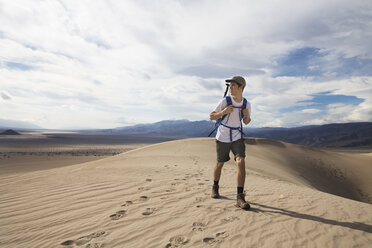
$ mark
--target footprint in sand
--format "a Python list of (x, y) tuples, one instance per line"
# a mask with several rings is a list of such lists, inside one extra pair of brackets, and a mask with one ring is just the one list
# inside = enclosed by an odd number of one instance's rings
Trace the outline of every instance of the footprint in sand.
[(215, 238), (209, 237), (207, 237), (203, 239), (203, 242), (207, 244), (213, 244), (217, 242)]
[(153, 214), (156, 210), (156, 208), (147, 208), (145, 212), (144, 212), (141, 214), (147, 216)]
[(207, 237), (203, 239), (203, 242), (207, 244), (212, 245), (216, 243), (222, 242), (223, 240), (229, 236), (227, 232), (220, 232), (215, 235), (215, 237)]
[(127, 211), (125, 210), (121, 210), (119, 211), (114, 214), (110, 215), (110, 218), (113, 220), (118, 220), (125, 216), (127, 213)]
[(81, 246), (86, 244), (86, 248), (98, 247), (99, 248), (105, 246), (102, 244), (97, 243), (91, 244), (87, 244), (88, 243), (92, 240), (96, 238), (98, 238), (106, 234), (105, 230), (101, 232), (97, 232), (86, 236), (83, 236), (75, 240), (68, 240), (61, 243), (62, 246), (70, 246), (74, 245)]
[(239, 217), (235, 216), (229, 216), (229, 217), (222, 219), (221, 222), (224, 223), (232, 222), (236, 220), (239, 220)]
[(145, 191), (149, 190), (149, 188), (147, 187), (139, 187), (138, 190)]
[(140, 200), (143, 201), (147, 201), (149, 198), (146, 196), (140, 196)]
[(131, 201), (125, 201), (127, 202), (120, 206), (128, 206), (133, 204), (133, 202)]
[[(129, 206), (135, 203), (132, 201), (126, 201), (125, 203), (121, 205), (122, 207), (127, 206)], [(140, 196), (139, 199), (141, 201), (146, 201), (150, 199), (146, 196)]]
[(151, 179), (146, 179), (147, 182), (151, 182), (153, 180)]
[(88, 244), (84, 247), (87, 248), (103, 248), (104, 246), (104, 244), (94, 243), (92, 244)]
[(205, 224), (201, 222), (194, 222), (192, 226), (193, 226), (192, 231), (204, 231), (206, 224)]
[(189, 241), (187, 237), (178, 235), (178, 236), (171, 237), (169, 241), (170, 243), (169, 242), (166, 246), (166, 248), (174, 248), (182, 246), (188, 243), (188, 241)]
[(171, 182), (172, 187), (173, 186), (182, 184), (181, 180), (184, 180), (182, 179), (176, 179), (178, 178), (175, 179), (173, 180), (177, 182)]
[(228, 237), (230, 235), (226, 232), (219, 232), (221, 233), (217, 233), (216, 236), (217, 238), (224, 239)]

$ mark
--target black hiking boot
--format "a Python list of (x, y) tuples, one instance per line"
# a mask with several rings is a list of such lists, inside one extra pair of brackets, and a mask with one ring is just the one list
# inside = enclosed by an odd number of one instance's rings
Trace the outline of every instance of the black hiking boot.
[(237, 202), (236, 207), (246, 210), (249, 210), (250, 209), (250, 205), (245, 201), (245, 197), (244, 193), (240, 193), (242, 194), (238, 194), (237, 197)]
[(220, 197), (219, 192), (219, 186), (217, 185), (213, 185), (212, 190), (212, 192), (211, 197), (216, 199)]

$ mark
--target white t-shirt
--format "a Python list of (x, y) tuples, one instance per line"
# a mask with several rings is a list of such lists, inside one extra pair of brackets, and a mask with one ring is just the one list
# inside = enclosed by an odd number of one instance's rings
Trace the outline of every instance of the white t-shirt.
[[(228, 128), (222, 125), (221, 124), (217, 130), (216, 139), (219, 141), (227, 143), (232, 142), (241, 139), (241, 132), (238, 130), (232, 130), (232, 141), (230, 139), (230, 128)], [(233, 111), (228, 118), (228, 114), (222, 121), (222, 123), (228, 126), (233, 127), (240, 127), (241, 123), (239, 113), (242, 110), (239, 108), (233, 108)], [(214, 112), (219, 112), (226, 108), (227, 104), (226, 98), (223, 98), (218, 104), (215, 109)], [(243, 98), (242, 101), (238, 103), (234, 101), (233, 97), (231, 97), (232, 105), (235, 107), (241, 107), (243, 104)], [(251, 114), (251, 104), (247, 101), (246, 109), (248, 109), (249, 117)], [(228, 121), (226, 124), (227, 117)]]

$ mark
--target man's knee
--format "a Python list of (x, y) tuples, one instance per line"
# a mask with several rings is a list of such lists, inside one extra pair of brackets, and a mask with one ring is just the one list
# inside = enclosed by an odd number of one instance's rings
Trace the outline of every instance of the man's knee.
[(216, 166), (222, 168), (224, 164), (224, 162), (217, 162)]
[(241, 157), (237, 157), (236, 160), (237, 164), (240, 165), (245, 165), (245, 158)]

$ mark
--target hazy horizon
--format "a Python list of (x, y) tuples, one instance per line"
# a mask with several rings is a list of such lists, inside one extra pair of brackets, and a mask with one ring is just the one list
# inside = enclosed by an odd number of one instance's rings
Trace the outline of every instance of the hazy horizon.
[(344, 0), (308, 1), (274, 1), (256, 2), (239, 0), (235, 1), (127, 1), (121, 2), (103, 1), (4, 1), (0, 1), (0, 120), (30, 123), (46, 129), (103, 129), (175, 119), (208, 120), (209, 115), (222, 97), (225, 87), (224, 80), (236, 75), (245, 77), (247, 84), (243, 95), (252, 105), (252, 121), (249, 127), (288, 127), (334, 123), (372, 122), (372, 2), (363, 0), (349, 1)]
[[(160, 120), (160, 121), (145, 123), (135, 124), (122, 126), (118, 126), (105, 128), (95, 128), (91, 127), (79, 128), (80, 127), (75, 128), (71, 127), (72, 128), (46, 128), (30, 124), (30, 123), (10, 121), (7, 123), (13, 123), (13, 125), (6, 125), (7, 121), (0, 119), (0, 130), (10, 129), (23, 131), (21, 130), (39, 131), (37, 130), (43, 131), (41, 130), (48, 131), (83, 131), (106, 130), (124, 128), (130, 127), (134, 127), (138, 125), (153, 125), (162, 122), (170, 122), (174, 121), (175, 122), (179, 121), (196, 122), (209, 122), (212, 124), (216, 123), (214, 121), (200, 120), (193, 121), (186, 119)], [(309, 126), (319, 126), (326, 125), (341, 124), (339, 125), (346, 124), (371, 123), (371, 122), (343, 122), (345, 123), (337, 122), (331, 122), (333, 123), (321, 124), (318, 125), (314, 124), (310, 125), (288, 126), (249, 126), (251, 125), (244, 126), (244, 129), (250, 129), (271, 128), (299, 128)], [(213, 129), (211, 126), (211, 131)]]

